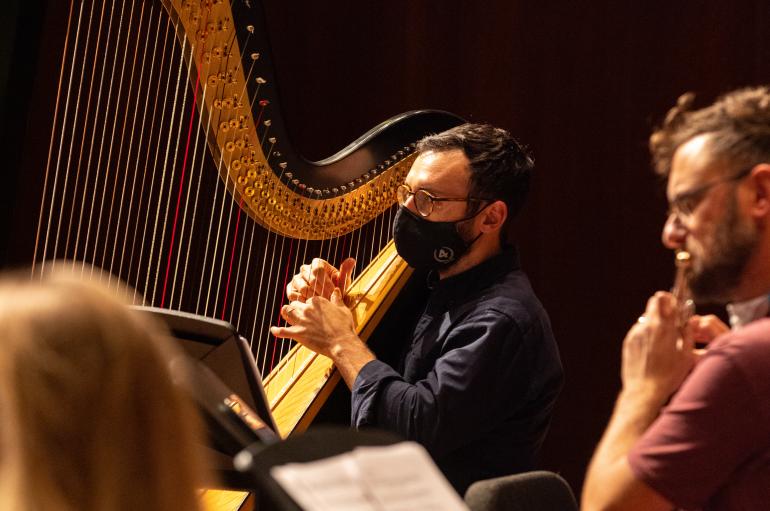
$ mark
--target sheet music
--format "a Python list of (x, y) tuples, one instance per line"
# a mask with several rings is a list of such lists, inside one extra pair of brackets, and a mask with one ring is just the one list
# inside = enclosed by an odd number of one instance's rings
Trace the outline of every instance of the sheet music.
[(271, 475), (302, 508), (309, 511), (404, 511), (418, 509), (428, 511), (467, 511), (467, 507), (438, 469), (423, 447), (413, 442), (403, 442), (390, 446), (360, 447), (348, 453), (309, 463), (292, 463), (271, 468)]

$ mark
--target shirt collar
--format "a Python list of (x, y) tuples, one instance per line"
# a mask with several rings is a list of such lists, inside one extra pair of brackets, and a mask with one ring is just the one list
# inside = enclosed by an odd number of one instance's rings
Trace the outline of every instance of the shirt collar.
[(729, 317), (730, 325), (732, 329), (736, 329), (741, 328), (754, 321), (760, 318), (767, 316), (770, 311), (770, 295), (764, 294), (754, 298), (740, 302), (731, 303), (726, 306)]
[(504, 247), (500, 253), (457, 275), (439, 280), (433, 271), (428, 276), (429, 287), (433, 290), (431, 300), (434, 305), (449, 304), (457, 298), (463, 296), (467, 296), (477, 290), (487, 287), (498, 280), (503, 275), (509, 272), (520, 268), (520, 262), (517, 248), (513, 245)]

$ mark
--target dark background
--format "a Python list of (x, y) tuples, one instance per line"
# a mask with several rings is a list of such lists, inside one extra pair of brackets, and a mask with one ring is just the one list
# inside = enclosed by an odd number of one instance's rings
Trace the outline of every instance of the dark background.
[[(589, 2), (502, 0), (472, 2), (427, 0), (293, 2), (264, 0), (285, 119), (295, 145), (311, 160), (329, 156), (382, 120), (410, 109), (445, 109), (475, 122), (487, 122), (506, 128), (534, 151), (538, 169), (531, 197), (516, 227), (524, 266), (548, 311), (561, 349), (567, 380), (543, 454), (543, 467), (562, 473), (579, 493), (585, 467), (607, 421), (619, 386), (619, 357), (622, 338), (652, 292), (672, 285), (673, 256), (658, 243), (666, 207), (662, 181), (651, 172), (646, 146), (648, 133), (682, 92), (693, 90), (705, 104), (718, 94), (740, 86), (770, 82), (770, 40), (765, 33), (770, 24), (770, 8), (764, 0), (645, 1), (596, 0)], [(8, 68), (13, 33), (5, 29), (0, 72), (7, 161), (1, 199), (6, 209), (22, 191), (16, 190), (14, 134), (31, 128), (19, 113), (30, 99), (22, 87), (24, 70)], [(5, 225), (23, 220), (4, 212), (0, 245), (3, 254), (12, 243)], [(36, 54), (38, 44), (30, 40), (14, 50)], [(37, 8), (24, 11), (33, 23)]]

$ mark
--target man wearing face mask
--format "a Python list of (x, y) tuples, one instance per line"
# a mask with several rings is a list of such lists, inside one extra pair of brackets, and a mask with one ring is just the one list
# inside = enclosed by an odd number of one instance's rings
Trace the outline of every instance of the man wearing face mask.
[(563, 383), (562, 368), (548, 318), (519, 265), (516, 249), (505, 240), (506, 226), (520, 209), (528, 190), (534, 161), (506, 131), (487, 125), (466, 124), (424, 139), (417, 145), (418, 156), (397, 194), (399, 206), (394, 225), (394, 239), (398, 253), (411, 266), (426, 273), (427, 300), (419, 305), (415, 318), (400, 318), (409, 325), (405, 352), (394, 368), (378, 359), (354, 333), (352, 316), (340, 296), (350, 279), (354, 262), (349, 258), (337, 269), (320, 259), (303, 268), (286, 289), (291, 303), (281, 310), (288, 327), (272, 327), (273, 335), (291, 338), (332, 359), (352, 392), (352, 422), (355, 427), (373, 426), (392, 431), (425, 446), (454, 487), (462, 494), (473, 481), (534, 469), (536, 453), (546, 433), (554, 403)]

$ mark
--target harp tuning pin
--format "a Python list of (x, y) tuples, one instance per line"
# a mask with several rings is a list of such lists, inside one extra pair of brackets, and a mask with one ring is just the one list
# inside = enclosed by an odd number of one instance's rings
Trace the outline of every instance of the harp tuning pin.
[(258, 77), (255, 79), (256, 83), (257, 83), (261, 85), (267, 83), (265, 79), (262, 77)]
[[(314, 195), (321, 196), (322, 194), (321, 190), (316, 189), (314, 192), (316, 194)], [(311, 193), (313, 193), (312, 190)]]
[(258, 60), (260, 58), (260, 54), (257, 52), (251, 53), (251, 59), (254, 61)]
[(355, 184), (355, 183), (351, 181), (351, 182), (348, 183), (348, 187), (353, 188), (354, 188)]
[(285, 170), (287, 167), (287, 162), (280, 162), (279, 165), (280, 168)]
[(405, 155), (405, 151), (403, 150), (398, 150), (400, 151), (396, 151), (398, 152), (396, 153), (398, 157), (403, 157)]
[(384, 169), (386, 167), (382, 164), (378, 164), (377, 166), (377, 170), (379, 171)]
[(292, 179), (292, 184), (297, 185), (299, 184), (299, 180), (297, 179)]
[(324, 189), (323, 192), (324, 195), (328, 195), (330, 194), (330, 190), (328, 189)]
[(368, 180), (372, 177), (371, 176), (369, 173), (367, 173), (363, 175), (363, 179)]
[(293, 173), (291, 172), (286, 172), (285, 174), (287, 178), (291, 180), (293, 177)]
[(253, 34), (255, 31), (255, 27), (252, 25), (247, 25), (246, 29), (247, 29), (248, 32)]
[(277, 141), (275, 137), (269, 137), (268, 140), (271, 144), (275, 144)]
[(340, 191), (339, 190), (337, 187), (333, 187), (335, 188), (332, 188), (332, 192), (335, 194), (336, 194)]
[(345, 185), (341, 185), (341, 187), (340, 187), (343, 192), (347, 190), (347, 186)]
[(306, 185), (302, 183), (298, 183), (298, 187), (303, 190), (306, 188)]
[(269, 100), (263, 99), (259, 101), (259, 105), (262, 107), (265, 107), (270, 104)]
[(273, 122), (269, 119), (268, 119), (263, 122), (263, 123), (266, 127), (270, 127), (272, 123)]
[(388, 160), (385, 160), (384, 165), (387, 167), (389, 167), (391, 164), (392, 163), (390, 159), (386, 159)]
[(309, 187), (308, 186), (307, 191), (312, 194), (315, 191), (313, 187)]
[(360, 176), (359, 178), (356, 178), (355, 183), (360, 184), (364, 181), (363, 180)]
[(282, 155), (283, 154), (279, 151), (274, 151), (273, 155), (276, 157), (281, 157)]

